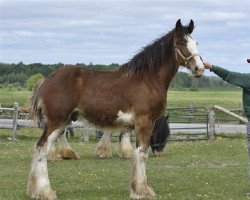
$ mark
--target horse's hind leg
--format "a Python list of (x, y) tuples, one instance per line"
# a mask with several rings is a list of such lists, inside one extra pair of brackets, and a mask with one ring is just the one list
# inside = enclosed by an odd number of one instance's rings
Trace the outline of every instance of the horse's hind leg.
[(48, 173), (47, 164), (47, 158), (51, 147), (60, 134), (64, 127), (59, 128), (61, 127), (53, 128), (48, 126), (48, 128), (45, 128), (43, 134), (39, 140), (36, 144), (34, 149), (32, 158), (31, 169), (28, 179), (27, 190), (27, 194), (32, 198), (40, 199), (45, 200), (53, 200), (57, 199), (56, 193), (51, 189)]
[(133, 157), (133, 155), (134, 151), (130, 141), (130, 133), (128, 131), (124, 131), (123, 133), (122, 131), (119, 137), (119, 154), (122, 158), (126, 158), (128, 159)]
[(61, 133), (58, 139), (59, 145), (59, 149), (60, 147), (59, 153), (63, 159), (80, 159), (80, 157), (70, 146), (67, 140), (65, 132)]
[(51, 149), (48, 156), (48, 161), (59, 161), (63, 160), (62, 155), (61, 157), (61, 153), (60, 155), (55, 145), (55, 142), (51, 147)]
[(98, 143), (96, 149), (96, 153), (97, 157), (102, 158), (108, 158), (112, 157), (111, 147), (110, 140), (110, 135), (106, 133), (104, 133), (101, 139)]
[(132, 166), (132, 174), (130, 194), (130, 198), (134, 199), (149, 198), (155, 197), (156, 195), (152, 188), (148, 186), (146, 172), (146, 163), (148, 156), (148, 150), (149, 142), (153, 126), (152, 121), (147, 118), (149, 117), (140, 117), (140, 118), (136, 120), (135, 129), (136, 127), (136, 149), (134, 154), (134, 158)]

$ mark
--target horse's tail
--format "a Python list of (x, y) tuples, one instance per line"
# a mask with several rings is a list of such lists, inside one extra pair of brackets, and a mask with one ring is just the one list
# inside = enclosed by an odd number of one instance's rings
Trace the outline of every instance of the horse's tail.
[(41, 80), (36, 86), (34, 90), (34, 92), (30, 100), (30, 114), (31, 120), (32, 118), (34, 122), (37, 123), (37, 124), (39, 128), (44, 128), (46, 126), (46, 122), (43, 110), (42, 103), (39, 96), (39, 92), (40, 88), (44, 81), (45, 80)]

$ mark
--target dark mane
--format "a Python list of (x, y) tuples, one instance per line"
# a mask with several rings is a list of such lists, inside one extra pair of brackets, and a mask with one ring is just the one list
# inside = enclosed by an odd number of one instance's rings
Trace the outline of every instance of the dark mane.
[(147, 46), (145, 47), (128, 62), (122, 65), (119, 69), (120, 72), (125, 73), (128, 75), (134, 75), (138, 77), (142, 75), (142, 73), (146, 71), (152, 73), (156, 73), (161, 66), (168, 60), (171, 55), (171, 53), (173, 45), (173, 36), (174, 30), (173, 30), (168, 33), (160, 38), (157, 39)]

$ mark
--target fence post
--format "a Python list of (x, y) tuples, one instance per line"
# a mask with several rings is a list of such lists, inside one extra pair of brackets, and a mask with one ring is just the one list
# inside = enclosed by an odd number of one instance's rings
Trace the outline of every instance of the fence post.
[(214, 110), (213, 106), (210, 106), (208, 114), (208, 121), (209, 125), (208, 127), (209, 131), (208, 129), (209, 133), (209, 139), (211, 140), (215, 139), (215, 108)]
[(195, 103), (192, 101), (189, 106), (189, 113), (188, 120), (191, 122), (193, 120), (194, 116), (193, 116), (195, 109)]
[(3, 113), (3, 112), (1, 108), (1, 102), (0, 104), (0, 117)]
[(18, 122), (17, 124), (18, 118), (18, 103), (16, 103), (14, 104), (14, 108), (13, 123), (13, 130), (12, 141), (16, 141), (17, 139), (17, 132)]

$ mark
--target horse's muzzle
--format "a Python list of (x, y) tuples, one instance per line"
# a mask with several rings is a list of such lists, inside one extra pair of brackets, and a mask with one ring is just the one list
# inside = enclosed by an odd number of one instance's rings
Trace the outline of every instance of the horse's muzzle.
[(197, 78), (203, 76), (203, 74), (205, 70), (204, 68), (200, 68), (196, 67), (194, 73), (193, 71), (193, 75)]

